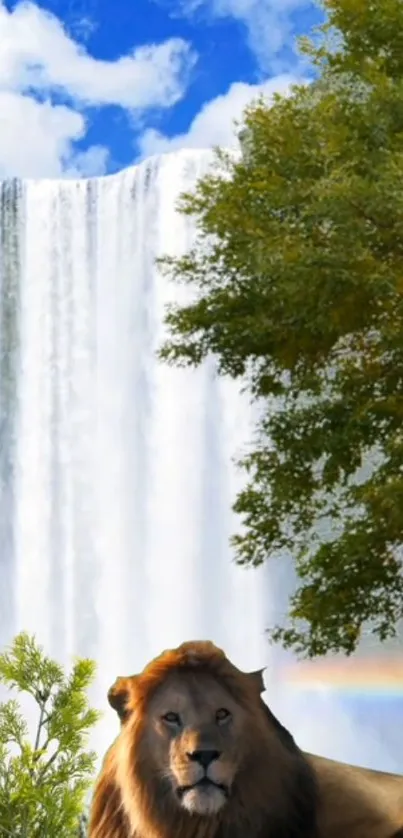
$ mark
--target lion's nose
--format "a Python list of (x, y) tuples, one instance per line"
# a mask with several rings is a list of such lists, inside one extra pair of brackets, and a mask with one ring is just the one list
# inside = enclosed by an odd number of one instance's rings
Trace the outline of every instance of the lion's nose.
[(220, 757), (220, 751), (216, 750), (203, 749), (199, 749), (188, 753), (187, 755), (190, 760), (197, 762), (205, 768), (207, 768), (210, 764), (212, 762)]

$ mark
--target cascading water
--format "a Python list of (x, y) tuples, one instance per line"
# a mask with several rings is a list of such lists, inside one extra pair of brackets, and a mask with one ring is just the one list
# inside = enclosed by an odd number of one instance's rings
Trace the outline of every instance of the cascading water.
[[(95, 692), (96, 704), (106, 710), (105, 692), (117, 675), (135, 671), (162, 649), (186, 639), (208, 637), (224, 647), (239, 666), (252, 669), (272, 660), (263, 632), (276, 611), (276, 580), (269, 582), (267, 569), (245, 571), (232, 563), (228, 537), (237, 529), (230, 507), (242, 480), (231, 459), (243, 451), (253, 425), (251, 408), (234, 383), (217, 378), (211, 360), (198, 370), (174, 370), (158, 362), (155, 354), (163, 336), (162, 323), (165, 303), (182, 292), (163, 280), (155, 264), (155, 256), (186, 251), (194, 235), (192, 224), (174, 211), (179, 192), (192, 187), (211, 161), (210, 152), (184, 151), (151, 160), (115, 176), (87, 181), (14, 181), (2, 184), (0, 237), (0, 645), (22, 628), (35, 633), (48, 652), (67, 665), (74, 654), (96, 658), (99, 669)], [(284, 706), (285, 720), (309, 748), (358, 761), (375, 761), (380, 748), (369, 751), (357, 742), (345, 713), (327, 698), (319, 720), (297, 695), (286, 701), (274, 691), (274, 701)], [(107, 713), (96, 734), (96, 749), (102, 753), (117, 729), (111, 712)], [(342, 735), (328, 734), (338, 725)]]
[(50, 181), (11, 183), (3, 185), (1, 349), (2, 480), (1, 557), (3, 572), (1, 627), (3, 643), (22, 627), (35, 633), (48, 651), (66, 664), (74, 653), (93, 657), (99, 662), (98, 703), (104, 706), (106, 690), (118, 672), (133, 672), (163, 648), (187, 638), (211, 636), (234, 654), (242, 665), (259, 666), (266, 653), (264, 637), (266, 588), (261, 573), (248, 573), (232, 566), (228, 542), (234, 523), (230, 513), (237, 477), (230, 460), (247, 438), (250, 410), (231, 383), (217, 380), (211, 362), (199, 371), (176, 372), (156, 362), (156, 352), (161, 339), (164, 306), (170, 291), (155, 267), (155, 256), (188, 247), (193, 232), (188, 222), (175, 213), (174, 202), (179, 191), (192, 185), (208, 164), (209, 154), (190, 153), (159, 158), (110, 178), (88, 181)]

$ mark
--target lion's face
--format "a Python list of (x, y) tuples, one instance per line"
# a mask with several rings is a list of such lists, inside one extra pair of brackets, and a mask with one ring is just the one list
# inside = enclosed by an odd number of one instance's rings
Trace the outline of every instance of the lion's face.
[(226, 804), (231, 795), (235, 778), (245, 758), (245, 754), (240, 743), (245, 743), (246, 712), (234, 699), (213, 677), (206, 674), (195, 676), (190, 673), (172, 674), (159, 689), (150, 701), (144, 735), (144, 746), (150, 754), (160, 776), (167, 785), (167, 793), (171, 794), (177, 805), (190, 813), (206, 816), (217, 814)]

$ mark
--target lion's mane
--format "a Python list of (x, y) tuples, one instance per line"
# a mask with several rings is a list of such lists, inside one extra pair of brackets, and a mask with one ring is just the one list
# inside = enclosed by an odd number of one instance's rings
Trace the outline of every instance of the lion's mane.
[[(230, 662), (222, 651), (209, 642), (190, 642), (165, 652), (145, 667), (141, 674), (117, 680), (108, 695), (110, 703), (118, 713), (121, 721), (121, 731), (105, 758), (94, 792), (88, 838), (316, 838), (317, 791), (314, 771), (288, 731), (281, 725), (263, 702), (260, 695), (264, 687), (261, 673), (243, 673)], [(183, 812), (170, 795), (158, 795), (155, 783), (155, 773), (150, 755), (144, 747), (143, 735), (147, 722), (147, 710), (151, 697), (168, 676), (177, 672), (208, 673), (237, 701), (243, 704), (251, 714), (250, 736), (254, 747), (254, 739), (268, 741), (267, 758), (262, 762), (260, 742), (256, 741), (256, 764), (253, 776), (243, 789), (242, 784), (215, 818)]]

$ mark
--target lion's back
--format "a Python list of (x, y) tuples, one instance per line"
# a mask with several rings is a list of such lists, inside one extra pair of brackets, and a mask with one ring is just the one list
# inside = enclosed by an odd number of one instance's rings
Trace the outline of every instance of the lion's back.
[(382, 772), (339, 762), (309, 754), (307, 757), (317, 777), (318, 791), (318, 816), (319, 838), (394, 838), (398, 838), (400, 829), (403, 838), (403, 776)]

